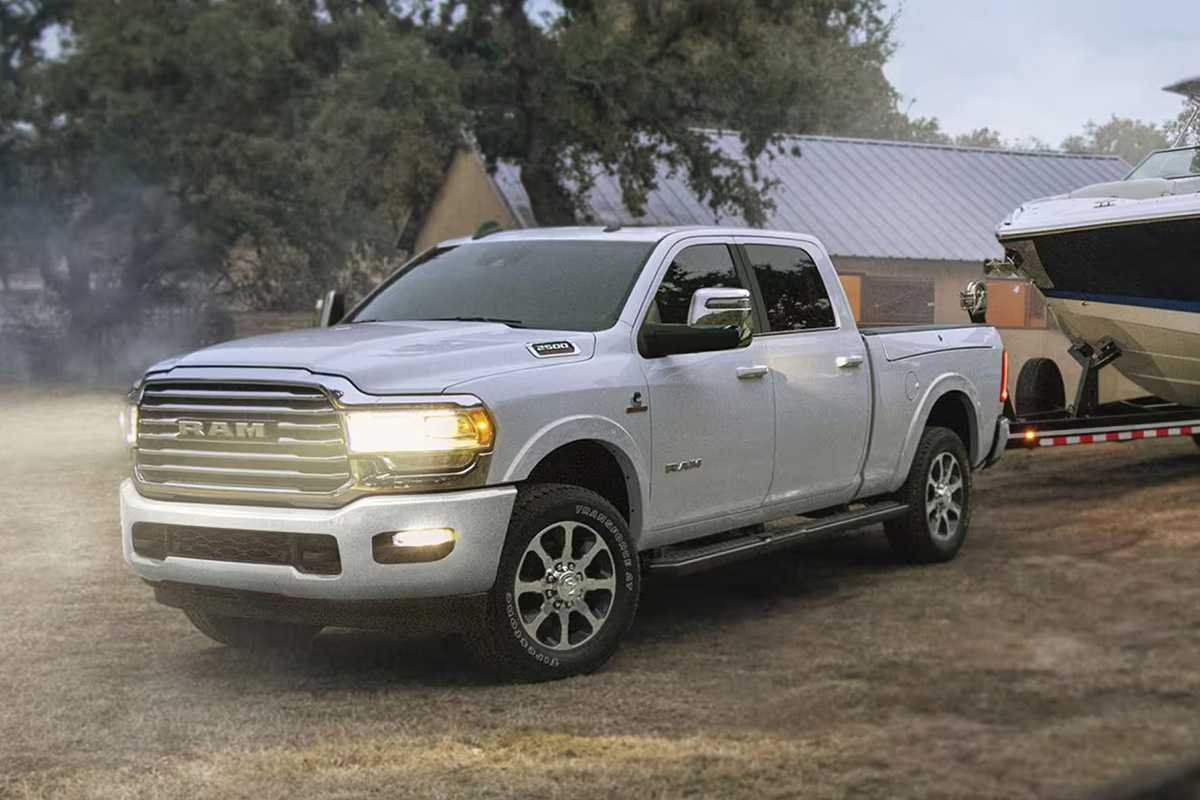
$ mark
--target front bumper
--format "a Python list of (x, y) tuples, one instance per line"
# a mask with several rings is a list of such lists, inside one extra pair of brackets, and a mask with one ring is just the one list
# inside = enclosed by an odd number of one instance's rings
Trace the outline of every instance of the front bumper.
[[(486, 592), (493, 585), (516, 492), (512, 486), (433, 494), (367, 497), (332, 510), (226, 505), (155, 500), (142, 497), (127, 479), (120, 488), (123, 551), (127, 564), (143, 579), (160, 586), (182, 584), (310, 600), (333, 601), (371, 601), (453, 597)], [(289, 565), (248, 563), (169, 556), (161, 561), (134, 553), (131, 527), (138, 522), (270, 532), (329, 534), (337, 539), (341, 563), (340, 575), (306, 574)], [(452, 528), (458, 536), (453, 550), (440, 560), (423, 563), (383, 564), (374, 561), (371, 539), (378, 533), (427, 528)]]

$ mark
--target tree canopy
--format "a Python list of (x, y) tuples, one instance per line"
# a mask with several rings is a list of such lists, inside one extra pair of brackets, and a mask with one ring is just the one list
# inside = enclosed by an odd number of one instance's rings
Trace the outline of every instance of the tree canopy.
[[(759, 0), (737, 4), (718, 0), (563, 0), (539, 18), (531, 4), (517, 0), (453, 2), (419, 3), (412, 10), (413, 23), (458, 77), (471, 129), (488, 161), (508, 160), (517, 163), (536, 218), (543, 224), (574, 223), (579, 199), (599, 169), (618, 176), (627, 206), (640, 211), (662, 165), (683, 175), (692, 189), (715, 209), (739, 214), (755, 224), (765, 218), (764, 186), (752, 163), (784, 132), (842, 132), (872, 113), (885, 116), (895, 96), (881, 69), (890, 51), (890, 27), (883, 18), (881, 0)], [(714, 127), (740, 133), (743, 152), (722, 152), (706, 130)]]
[(1160, 125), (1113, 115), (1107, 122), (1099, 123), (1088, 121), (1085, 125), (1082, 134), (1071, 136), (1063, 141), (1061, 148), (1067, 152), (1118, 155), (1131, 164), (1137, 164), (1153, 151), (1171, 146), (1167, 133)]
[[(8, 271), (37, 267), (78, 325), (123, 316), (121, 297), (177, 294), (198, 282), (258, 306), (294, 306), (347, 265), (387, 261), (397, 236), (421, 218), (463, 133), (473, 136), (488, 159), (515, 161), (541, 223), (574, 222), (579, 198), (598, 168), (618, 175), (629, 206), (638, 208), (659, 178), (659, 164), (683, 173), (694, 190), (716, 208), (760, 221), (767, 201), (753, 163), (784, 131), (867, 134), (903, 123), (882, 68), (892, 49), (881, 0), (564, 0), (554, 3), (513, 0), (1, 0), (4, 83), (0, 92), (0, 168), (5, 202), (0, 228)], [(707, 131), (714, 128), (740, 132), (745, 152), (722, 152)]]

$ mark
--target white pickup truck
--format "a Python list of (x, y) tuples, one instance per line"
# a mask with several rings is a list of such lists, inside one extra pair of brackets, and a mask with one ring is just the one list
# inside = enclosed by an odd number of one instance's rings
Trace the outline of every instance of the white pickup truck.
[(131, 391), (126, 427), (134, 475), (120, 487), (124, 557), (164, 604), (181, 608), (199, 629), (219, 642), (239, 646), (301, 644), (325, 626), (421, 630), (448, 623), (464, 632), (492, 665), (528, 678), (555, 678), (594, 669), (610, 658), (632, 621), (644, 572), (678, 574), (771, 551), (808, 537), (882, 522), (889, 541), (907, 561), (930, 562), (952, 559), (968, 534), (972, 471), (1000, 458), (1008, 436), (1002, 406), (1007, 358), (996, 330), (979, 324), (859, 331), (828, 255), (816, 238), (788, 233), (716, 228), (534, 229), (446, 242), (402, 267), (343, 319), (328, 327), (225, 343), (153, 366)]

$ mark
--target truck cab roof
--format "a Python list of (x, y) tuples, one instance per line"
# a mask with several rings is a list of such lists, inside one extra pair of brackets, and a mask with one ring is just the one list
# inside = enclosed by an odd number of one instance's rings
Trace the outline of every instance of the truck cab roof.
[(812, 241), (813, 237), (797, 233), (772, 231), (743, 227), (709, 226), (593, 226), (547, 227), (499, 231), (479, 237), (460, 237), (440, 242), (439, 247), (457, 246), (479, 241), (528, 240), (592, 240), (657, 242), (674, 234), (685, 233), (696, 235), (730, 236), (747, 235), (761, 236), (765, 234), (774, 237)]

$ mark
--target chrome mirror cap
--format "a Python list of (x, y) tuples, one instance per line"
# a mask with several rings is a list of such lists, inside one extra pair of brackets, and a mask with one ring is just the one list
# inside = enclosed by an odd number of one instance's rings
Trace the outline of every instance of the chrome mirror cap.
[(752, 302), (749, 290), (740, 288), (718, 287), (697, 289), (692, 295), (688, 315), (688, 327), (736, 326), (739, 330), (741, 342), (748, 341), (752, 334)]

